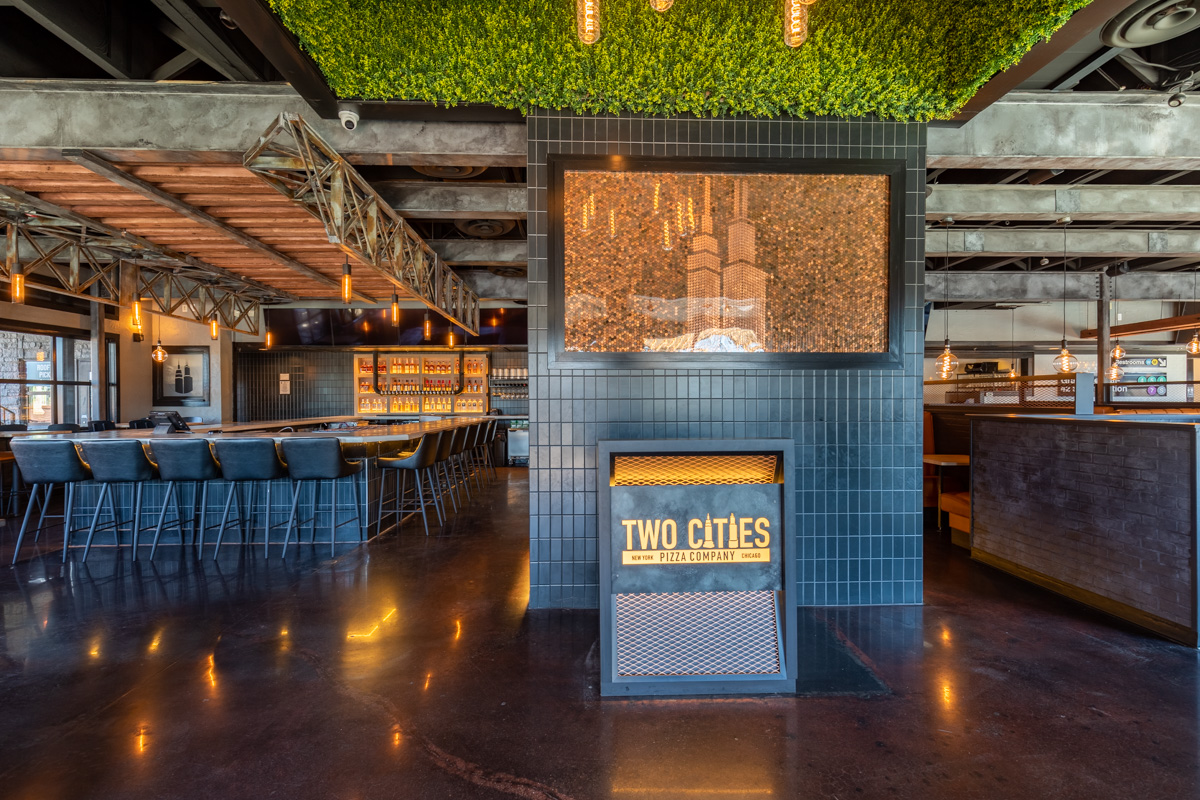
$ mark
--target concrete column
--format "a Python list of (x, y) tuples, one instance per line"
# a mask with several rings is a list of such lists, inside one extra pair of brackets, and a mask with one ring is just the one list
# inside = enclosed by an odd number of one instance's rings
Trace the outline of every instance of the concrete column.
[(1107, 373), (1110, 363), (1111, 341), (1110, 343), (1111, 278), (1102, 271), (1098, 276), (1099, 295), (1097, 309), (1097, 327), (1098, 331), (1097, 342), (1097, 369), (1098, 373), (1096, 385), (1097, 402), (1101, 404), (1106, 402), (1104, 385), (1107, 380)]

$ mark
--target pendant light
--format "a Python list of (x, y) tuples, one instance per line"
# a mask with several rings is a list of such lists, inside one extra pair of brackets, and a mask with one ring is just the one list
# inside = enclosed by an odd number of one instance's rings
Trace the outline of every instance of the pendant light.
[[(1110, 363), (1114, 365), (1126, 355), (1126, 350), (1121, 346), (1119, 338), (1113, 340), (1113, 346), (1110, 352)], [(1113, 286), (1113, 309), (1116, 313), (1119, 309), (1119, 302), (1116, 296), (1115, 290), (1116, 286), (1115, 277), (1112, 284)], [(1119, 318), (1119, 312), (1115, 315)], [(1113, 372), (1110, 368), (1109, 372)]]
[(602, 36), (600, 0), (576, 0), (576, 25), (577, 35), (581, 44), (592, 45), (598, 42)]
[(1007, 376), (1012, 380), (1020, 376), (1016, 367), (1015, 342), (1015, 307), (1010, 310), (1010, 369)]
[(654, 11), (661, 13), (666, 11), (672, 7), (674, 0), (649, 0), (649, 4)]
[[(947, 267), (943, 283), (944, 292), (943, 305), (944, 333), (944, 350), (935, 361), (935, 365), (942, 380), (948, 380), (955, 375), (958, 365), (958, 359), (951, 351), (948, 338), (948, 320), (949, 316), (948, 303), (948, 285), (949, 271)], [(946, 243), (945, 252), (949, 253), (949, 222), (942, 220), (946, 226)]]
[(271, 349), (273, 345), (273, 335), (269, 328), (265, 332), (264, 349)]
[(353, 297), (351, 271), (351, 267), (347, 257), (344, 262), (343, 267), (341, 281), (341, 298), (343, 303), (349, 305), (352, 301)]
[(1063, 224), (1063, 335), (1060, 354), (1053, 360), (1052, 365), (1056, 372), (1063, 374), (1072, 374), (1079, 368), (1079, 359), (1070, 353), (1066, 343), (1067, 321), (1067, 251), (1066, 226), (1070, 221), (1069, 217), (1059, 221)]
[(12, 304), (24, 304), (26, 291), (23, 265), (18, 261), (13, 264), (10, 271), (10, 300)]
[(161, 344), (161, 338), (160, 338), (151, 353), (151, 359), (157, 363), (162, 364), (166, 359), (168, 354), (167, 353)]
[(783, 29), (783, 38), (786, 45), (793, 48), (798, 47), (808, 39), (808, 25), (809, 7), (814, 4), (817, 0), (784, 0)]
[(394, 291), (391, 300), (391, 322), (394, 327), (398, 327), (400, 319), (400, 310), (397, 293)]
[(1123, 370), (1116, 361), (1113, 361), (1108, 369), (1105, 373), (1105, 380), (1110, 383), (1115, 383), (1120, 381), (1124, 374)]
[(423, 327), (423, 339), (426, 341), (430, 341), (432, 337), (432, 327), (428, 310), (424, 314)]
[(219, 321), (217, 316), (215, 313), (209, 317), (209, 326), (210, 338), (215, 341), (219, 339), (220, 331)]

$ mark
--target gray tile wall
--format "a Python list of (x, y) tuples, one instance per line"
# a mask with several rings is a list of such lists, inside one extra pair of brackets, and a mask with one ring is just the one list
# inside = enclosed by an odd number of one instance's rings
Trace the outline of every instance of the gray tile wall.
[[(596, 445), (597, 439), (785, 437), (796, 441), (795, 581), (800, 605), (904, 604), (921, 602), (921, 402), (925, 125), (859, 120), (663, 119), (630, 115), (590, 118), (539, 110), (529, 116), (529, 210), (531, 490), (531, 607), (598, 607)], [(903, 368), (893, 370), (550, 370), (547, 363), (547, 155), (552, 153), (798, 158), (886, 158), (906, 161)]]
[[(355, 385), (353, 371), (353, 353), (346, 351), (278, 351), (235, 350), (236, 398), (236, 421), (243, 422), (325, 416), (340, 416), (354, 414)], [(288, 373), (290, 377), (290, 395), (279, 394), (279, 373)]]

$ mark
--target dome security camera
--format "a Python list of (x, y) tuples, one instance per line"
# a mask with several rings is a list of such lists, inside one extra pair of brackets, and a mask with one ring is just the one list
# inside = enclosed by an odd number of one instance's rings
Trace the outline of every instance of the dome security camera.
[(338, 118), (343, 128), (348, 131), (354, 131), (358, 126), (360, 119), (359, 113), (349, 109), (338, 111)]
[(1169, 106), (1173, 108), (1181, 107), (1186, 100), (1186, 95), (1182, 92), (1176, 92), (1169, 97), (1167, 101)]

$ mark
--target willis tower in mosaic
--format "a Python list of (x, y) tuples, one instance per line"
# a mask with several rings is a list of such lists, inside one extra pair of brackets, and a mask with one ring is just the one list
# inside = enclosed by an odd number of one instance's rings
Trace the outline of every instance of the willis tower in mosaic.
[(695, 235), (687, 261), (688, 292), (687, 307), (687, 332), (699, 338), (705, 335), (728, 334), (738, 331), (750, 334), (751, 341), (762, 347), (766, 334), (766, 272), (756, 266), (756, 226), (748, 219), (749, 193), (743, 180), (734, 181), (732, 222), (728, 226), (727, 253), (728, 264), (723, 265), (716, 237), (713, 233), (711, 178), (706, 177), (703, 209), (700, 231)]

